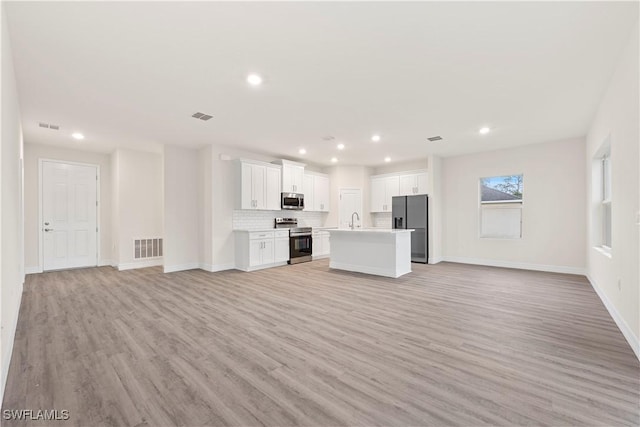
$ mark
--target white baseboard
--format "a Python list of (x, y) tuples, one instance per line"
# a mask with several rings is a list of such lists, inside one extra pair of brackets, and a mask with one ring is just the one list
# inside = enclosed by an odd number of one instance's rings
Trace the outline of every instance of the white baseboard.
[(638, 338), (633, 332), (603, 291), (599, 288), (593, 279), (587, 274), (586, 276), (591, 285), (608, 311), (614, 321), (631, 347), (639, 361), (640, 359), (640, 341)]
[[(25, 274), (37, 274), (42, 273), (45, 271), (39, 266), (27, 266), (29, 267), (25, 267)], [(103, 259), (98, 262), (97, 266), (112, 266), (117, 267), (117, 265), (114, 265), (112, 260), (108, 259)], [(137, 267), (130, 267), (133, 268), (139, 268)], [(130, 269), (128, 268), (123, 268), (126, 269)], [(125, 264), (128, 265), (130, 264)]]
[(25, 267), (25, 274), (35, 274), (42, 273), (43, 271), (41, 267), (37, 266), (32, 266), (28, 267)]
[(116, 268), (120, 271), (128, 270), (133, 269), (144, 268), (158, 266), (162, 266), (164, 261), (160, 258), (161, 259), (156, 259), (127, 263), (117, 264)]
[(585, 269), (578, 267), (561, 266), (555, 265), (546, 265), (517, 262), (496, 260), (459, 257), (443, 256), (440, 261), (478, 265), (530, 270), (580, 275), (585, 275)]
[(440, 257), (436, 257), (430, 258), (428, 260), (428, 264), (436, 264), (443, 261), (444, 260), (442, 256), (438, 256)]
[(233, 264), (206, 264), (202, 263), (204, 264), (200, 264), (200, 269), (201, 269), (208, 272), (215, 272), (224, 271), (228, 270), (235, 269), (235, 265)]
[(164, 273), (168, 273), (182, 271), (195, 269), (199, 269), (201, 267), (200, 263), (194, 262), (196, 263), (188, 263), (184, 264), (167, 266), (166, 264), (164, 267)]
[(24, 283), (20, 283), (18, 291), (19, 295), (15, 311), (15, 315), (8, 325), (3, 325), (2, 328), (9, 327), (8, 336), (8, 349), (5, 350), (6, 352), (2, 361), (2, 368), (0, 390), (0, 402), (3, 401), (4, 394), (10, 366), (14, 344), (15, 336), (19, 317), (24, 285)]

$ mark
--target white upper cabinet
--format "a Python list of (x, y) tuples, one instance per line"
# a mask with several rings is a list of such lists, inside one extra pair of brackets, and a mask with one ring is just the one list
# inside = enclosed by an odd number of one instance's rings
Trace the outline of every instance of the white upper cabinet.
[(329, 177), (325, 175), (314, 175), (314, 184), (313, 188), (314, 196), (314, 211), (327, 212), (330, 210), (330, 184)]
[(239, 174), (237, 188), (239, 188), (238, 197), (236, 205), (236, 209), (259, 210), (280, 210), (280, 177), (281, 173), (280, 168), (271, 164), (262, 162), (247, 160), (238, 160), (238, 166)]
[(309, 211), (328, 212), (330, 207), (329, 203), (330, 193), (330, 183), (328, 175), (314, 172), (305, 172), (304, 181), (305, 211)]
[(427, 194), (428, 176), (426, 170), (417, 170), (374, 176), (371, 177), (371, 212), (392, 212), (392, 197), (400, 195), (404, 196), (422, 194)]
[(427, 194), (427, 172), (420, 172), (418, 173), (414, 173), (399, 175), (400, 195), (406, 195)]
[(385, 188), (385, 178), (371, 178), (371, 212), (384, 212)]
[(371, 212), (390, 212), (392, 209), (392, 197), (400, 195), (400, 185), (399, 176), (381, 176), (379, 177), (372, 177), (371, 182)]
[(295, 162), (286, 160), (278, 160), (273, 162), (275, 164), (281, 165), (282, 169), (282, 192), (297, 193), (304, 193), (304, 172), (305, 164)]
[(314, 176), (308, 173), (304, 173), (304, 210), (311, 211), (315, 210), (314, 197)]
[(280, 167), (266, 166), (266, 210), (281, 210), (281, 172)]

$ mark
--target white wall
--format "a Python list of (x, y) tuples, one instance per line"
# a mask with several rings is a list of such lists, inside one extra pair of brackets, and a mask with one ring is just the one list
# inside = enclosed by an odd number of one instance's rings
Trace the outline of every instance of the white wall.
[[(523, 146), (514, 148), (447, 158), (442, 159), (443, 193), (443, 253), (445, 260), (583, 274), (586, 265), (584, 248), (586, 221), (585, 207), (586, 195), (584, 156), (586, 143), (581, 138)], [(479, 181), (481, 177), (499, 176), (524, 173), (522, 225), (522, 239), (479, 239)]]
[(24, 281), (24, 263), (23, 250), (24, 246), (23, 223), (23, 147), (21, 121), (17, 89), (11, 47), (3, 3), (2, 4), (0, 25), (1, 61), (0, 75), (1, 108), (0, 181), (0, 300), (0, 401), (2, 401), (11, 358)]
[(161, 154), (123, 149), (118, 149), (111, 157), (113, 162), (115, 206), (114, 212), (117, 219), (113, 232), (114, 237), (113, 250), (115, 254), (114, 263), (120, 270), (163, 264), (161, 259), (143, 260), (133, 260), (133, 239), (163, 237), (163, 216), (164, 212), (163, 199), (163, 162)]
[(45, 145), (24, 143), (25, 161), (24, 165), (25, 197), (25, 264), (27, 273), (34, 273), (43, 271), (39, 258), (39, 231), (41, 227), (39, 223), (39, 159), (47, 159), (100, 165), (100, 254), (99, 265), (111, 265), (112, 253), (111, 235), (112, 231), (111, 220), (112, 213), (111, 204), (111, 160), (108, 154), (69, 149)]
[(587, 136), (586, 163), (586, 177), (589, 188), (588, 194), (592, 195), (591, 178), (593, 158), (605, 139), (610, 136), (612, 184), (611, 196), (612, 202), (612, 245), (611, 258), (595, 249), (599, 223), (592, 206), (595, 201), (589, 196), (586, 206), (588, 213), (588, 239), (586, 245), (588, 277), (640, 359), (638, 340), (640, 336), (640, 252), (639, 248), (640, 180), (639, 117), (640, 113), (638, 96), (639, 92), (639, 33), (636, 25), (618, 63), (614, 74), (600, 104)]
[(199, 181), (202, 177), (199, 171), (198, 150), (166, 145), (164, 145), (164, 272), (171, 272), (199, 268), (201, 264), (200, 245), (203, 204), (202, 199), (202, 187)]
[(429, 231), (429, 263), (436, 263), (441, 261), (443, 256), (443, 222), (442, 218), (444, 206), (442, 179), (442, 158), (433, 155), (429, 157), (428, 179), (429, 209), (429, 219), (428, 223)]

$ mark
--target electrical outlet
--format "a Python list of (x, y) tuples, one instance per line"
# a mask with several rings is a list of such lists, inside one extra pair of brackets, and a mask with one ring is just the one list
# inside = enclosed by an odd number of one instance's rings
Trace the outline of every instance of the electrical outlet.
[(618, 279), (618, 288), (620, 292), (621, 289), (621, 279)]

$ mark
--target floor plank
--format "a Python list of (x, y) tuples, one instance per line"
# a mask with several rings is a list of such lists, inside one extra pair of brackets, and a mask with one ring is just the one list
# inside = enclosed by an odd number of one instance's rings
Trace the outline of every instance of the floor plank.
[[(3, 409), (69, 409), (71, 418), (55, 425), (84, 426), (120, 425), (137, 426), (203, 425), (230, 426), (444, 425), (457, 426), (494, 425), (599, 425), (636, 426), (640, 424), (640, 364), (585, 277), (448, 263), (427, 266), (414, 263), (412, 273), (395, 280), (328, 269), (328, 260), (245, 273), (234, 271), (211, 273), (198, 270), (165, 274), (158, 267), (120, 272), (108, 267), (29, 275), (25, 287)], [(6, 426), (43, 425), (41, 421), (3, 421)]]

